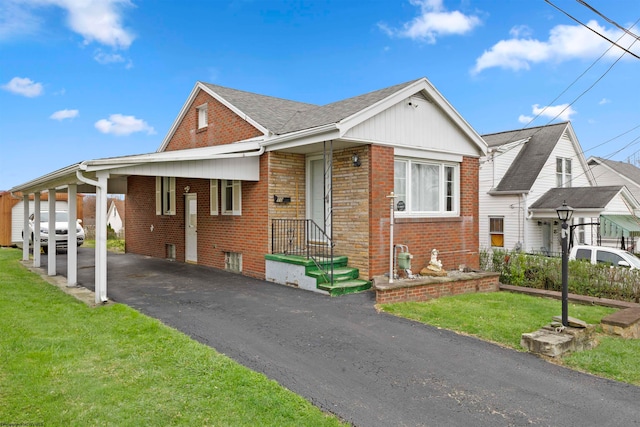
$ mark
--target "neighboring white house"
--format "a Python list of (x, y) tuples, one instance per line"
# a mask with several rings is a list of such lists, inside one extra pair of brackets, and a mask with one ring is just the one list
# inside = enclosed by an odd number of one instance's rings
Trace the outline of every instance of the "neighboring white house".
[[(598, 157), (590, 157), (587, 162), (598, 185), (623, 185), (627, 187), (630, 193), (634, 196), (636, 200), (640, 200), (640, 169), (632, 164), (625, 162), (610, 160)], [(625, 246), (628, 249), (637, 250), (640, 233), (640, 219), (638, 216), (627, 212), (626, 215), (622, 215), (612, 218), (608, 216), (602, 218), (602, 241), (604, 245), (609, 245), (619, 247)]]
[(598, 242), (600, 216), (628, 214), (638, 207), (638, 203), (631, 193), (621, 185), (598, 188), (570, 123), (565, 122), (539, 127), (482, 135), (489, 148), (487, 156), (481, 160), (480, 171), (479, 220), (480, 248), (520, 249), (527, 252), (557, 253), (561, 251), (559, 225), (555, 209), (564, 202), (575, 209), (571, 222), (574, 243), (594, 244)]
[(111, 199), (108, 210), (107, 217), (107, 224), (113, 229), (115, 233), (121, 236), (123, 231), (124, 223), (123, 216), (124, 218), (124, 201), (117, 199)]

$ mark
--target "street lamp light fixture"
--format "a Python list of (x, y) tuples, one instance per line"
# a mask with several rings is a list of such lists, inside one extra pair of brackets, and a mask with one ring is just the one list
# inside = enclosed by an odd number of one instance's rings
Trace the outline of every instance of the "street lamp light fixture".
[(562, 205), (556, 209), (557, 215), (562, 224), (562, 232), (561, 236), (562, 250), (562, 325), (567, 328), (568, 325), (568, 226), (567, 221), (571, 219), (574, 209), (567, 205), (565, 200)]

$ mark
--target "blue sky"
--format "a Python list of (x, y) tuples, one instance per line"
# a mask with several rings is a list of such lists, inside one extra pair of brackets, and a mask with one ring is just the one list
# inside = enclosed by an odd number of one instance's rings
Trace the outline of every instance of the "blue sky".
[[(543, 0), (377, 0), (277, 1), (257, 0), (0, 0), (0, 190), (7, 189), (79, 161), (156, 151), (197, 80), (267, 95), (315, 104), (325, 104), (425, 76), (480, 134), (544, 125), (552, 121), (571, 120), (585, 154), (624, 160), (640, 149), (640, 113), (638, 108), (640, 60), (612, 45)], [(633, 0), (591, 0), (587, 2), (612, 23), (576, 0), (551, 0), (557, 7), (640, 57), (639, 26), (631, 28), (640, 17), (640, 2)], [(626, 36), (615, 24), (630, 30)]]

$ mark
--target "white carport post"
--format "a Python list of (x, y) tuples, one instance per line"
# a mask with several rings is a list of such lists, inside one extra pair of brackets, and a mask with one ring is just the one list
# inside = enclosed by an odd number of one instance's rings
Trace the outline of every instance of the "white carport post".
[(56, 193), (55, 189), (48, 189), (48, 219), (49, 217), (48, 226), (48, 276), (56, 276), (56, 258), (57, 246), (56, 223)]
[(41, 267), (41, 255), (40, 230), (41, 208), (40, 192), (34, 192), (34, 204), (33, 239), (33, 254), (34, 260), (33, 265), (36, 269)]
[(74, 287), (77, 283), (77, 184), (70, 184), (68, 187), (68, 220), (67, 253), (67, 286)]
[(98, 180), (96, 187), (96, 221), (95, 268), (95, 298), (96, 304), (104, 303), (108, 300), (107, 295), (107, 220), (107, 188), (109, 172), (98, 172), (96, 175)]
[(23, 254), (22, 261), (29, 261), (29, 242), (30, 238), (29, 227), (29, 194), (23, 194), (23, 228), (22, 226), (23, 233)]

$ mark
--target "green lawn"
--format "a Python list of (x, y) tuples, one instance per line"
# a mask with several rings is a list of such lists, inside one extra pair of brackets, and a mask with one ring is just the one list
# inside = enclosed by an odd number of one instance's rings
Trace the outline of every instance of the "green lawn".
[[(386, 312), (435, 326), (471, 335), (521, 351), (520, 338), (523, 333), (532, 332), (551, 322), (553, 316), (561, 315), (561, 301), (506, 292), (496, 292), (459, 295), (431, 300), (427, 302), (415, 302), (384, 304), (379, 307)], [(593, 350), (573, 353), (561, 358), (560, 363), (570, 367), (597, 375), (633, 384), (640, 385), (640, 340), (628, 340), (599, 334), (599, 345)], [(616, 310), (607, 307), (569, 304), (569, 315), (591, 324), (599, 324), (601, 319)]]
[[(107, 239), (107, 250), (112, 252), (123, 253), (125, 252), (125, 239)], [(91, 248), (95, 248), (95, 240), (88, 240), (84, 240), (83, 247)]]
[(232, 426), (283, 425), (297, 426), (342, 425), (335, 417), (325, 414), (305, 400), (261, 375), (241, 366), (230, 359), (149, 317), (121, 304), (91, 308), (60, 291), (19, 264), (20, 250), (0, 248), (0, 423), (40, 423), (46, 426), (81, 425), (118, 426), (142, 426), (198, 425)]

